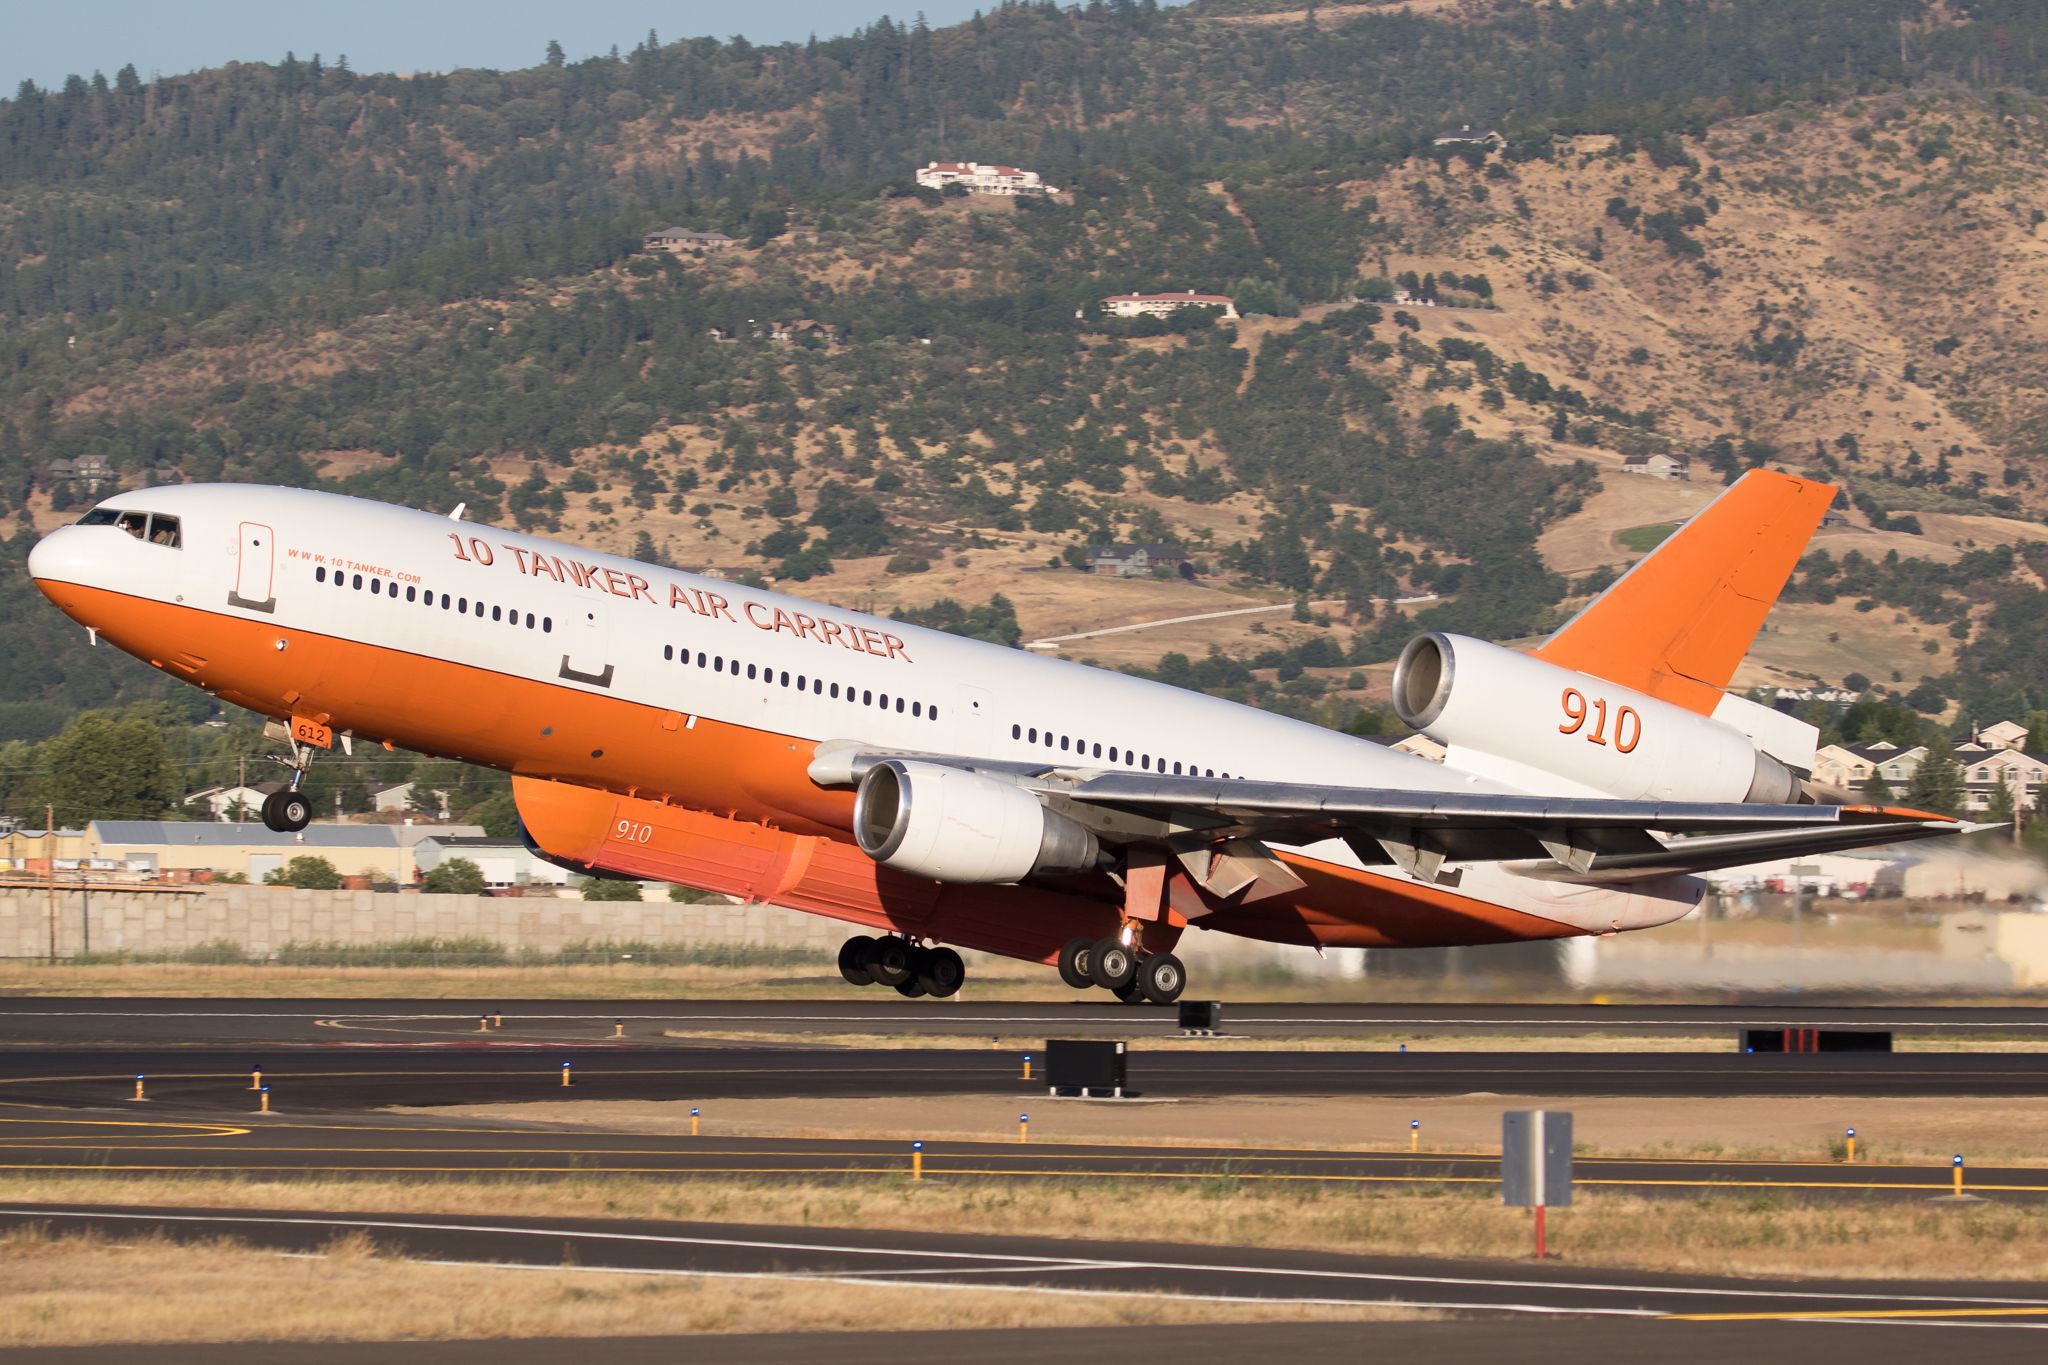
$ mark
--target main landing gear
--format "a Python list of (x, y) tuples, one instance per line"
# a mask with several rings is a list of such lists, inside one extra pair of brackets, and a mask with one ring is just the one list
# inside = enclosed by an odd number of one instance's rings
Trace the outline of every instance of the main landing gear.
[(845, 941), (839, 953), (839, 967), (846, 982), (859, 986), (875, 984), (891, 987), (908, 999), (927, 995), (942, 998), (955, 995), (964, 983), (966, 972), (960, 954), (947, 947), (928, 948), (902, 937), (890, 935), (878, 937), (856, 936)]
[(1076, 990), (1099, 986), (1112, 992), (1124, 1003), (1168, 1005), (1176, 1002), (1186, 988), (1186, 973), (1182, 962), (1171, 953), (1143, 954), (1120, 935), (1098, 940), (1075, 938), (1066, 943), (1059, 954), (1058, 969), (1064, 982)]

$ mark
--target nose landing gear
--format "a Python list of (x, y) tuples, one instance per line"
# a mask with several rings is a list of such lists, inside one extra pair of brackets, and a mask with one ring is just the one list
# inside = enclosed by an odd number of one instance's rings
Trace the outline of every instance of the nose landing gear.
[[(285, 788), (266, 797), (260, 807), (260, 818), (265, 826), (275, 832), (295, 833), (304, 829), (312, 819), (311, 802), (300, 789), (301, 785), (317, 751), (311, 746), (301, 743), (296, 736), (284, 729), (283, 736), (291, 745), (291, 757), (272, 756), (273, 761), (290, 768), (291, 774)], [(266, 728), (266, 735), (273, 735), (284, 727)]]

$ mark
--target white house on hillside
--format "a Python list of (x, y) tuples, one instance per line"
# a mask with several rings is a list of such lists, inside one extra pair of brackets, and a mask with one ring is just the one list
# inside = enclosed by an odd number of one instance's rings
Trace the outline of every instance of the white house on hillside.
[(1105, 310), (1115, 317), (1166, 316), (1183, 307), (1215, 308), (1225, 319), (1236, 319), (1239, 315), (1230, 296), (1199, 293), (1188, 291), (1156, 294), (1129, 294), (1109, 296), (1102, 300)]
[(1045, 185), (1038, 173), (1009, 166), (968, 162), (934, 162), (916, 171), (916, 183), (921, 186), (943, 189), (946, 185), (957, 183), (973, 193), (1013, 196), (1041, 195), (1056, 192), (1055, 187)]

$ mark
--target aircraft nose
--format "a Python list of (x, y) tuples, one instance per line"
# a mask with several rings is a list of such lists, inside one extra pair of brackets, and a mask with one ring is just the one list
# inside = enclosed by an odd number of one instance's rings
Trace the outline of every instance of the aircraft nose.
[(27, 561), (28, 574), (47, 595), (57, 583), (82, 582), (89, 562), (85, 545), (76, 527), (63, 527), (45, 536), (30, 550)]

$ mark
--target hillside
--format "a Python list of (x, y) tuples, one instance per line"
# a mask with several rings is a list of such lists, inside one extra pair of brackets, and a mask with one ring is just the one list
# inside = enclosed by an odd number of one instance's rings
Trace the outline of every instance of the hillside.
[[(47, 461), (104, 456), (124, 481), (242, 478), (327, 486), (495, 519), (867, 608), (916, 612), (1028, 640), (1169, 617), (1239, 614), (1065, 643), (1062, 650), (1346, 724), (1381, 696), (1386, 662), (1424, 625), (1515, 639), (1548, 628), (1741, 467), (1767, 463), (1843, 482), (1850, 503), (1761, 643), (1749, 684), (1864, 673), (1929, 707), (2040, 706), (2030, 648), (1972, 643), (1988, 621), (2035, 619), (2034, 554), (1981, 552), (2048, 539), (2048, 380), (2042, 372), (2048, 16), (2021, 2), (1545, 6), (1472, 0), (1452, 5), (1003, 5), (972, 23), (934, 31), (885, 23), (805, 47), (651, 38), (622, 59), (399, 79), (288, 60), (141, 83), (130, 71), (0, 103), (0, 312), (0, 509), (17, 521), (8, 562), (85, 499)], [(0, 739), (50, 734), (73, 707), (159, 694), (147, 671), (88, 655), (10, 573), (0, 603), (33, 646), (0, 689)], [(909, 169), (942, 156), (1027, 164), (1062, 190), (1043, 201), (913, 194)], [(1075, 571), (1083, 547), (1113, 538), (1185, 545), (1198, 580), (1104, 580)], [(1104, 294), (1172, 288), (1231, 293), (1244, 318), (1132, 324), (1099, 315)], [(743, 244), (713, 257), (651, 257), (638, 238), (669, 222), (732, 233)], [(1499, 118), (1504, 150), (1432, 145), (1436, 129)], [(1691, 484), (1621, 474), (1624, 457), (1690, 455)], [(838, 334), (783, 345), (766, 326), (802, 317)]]

